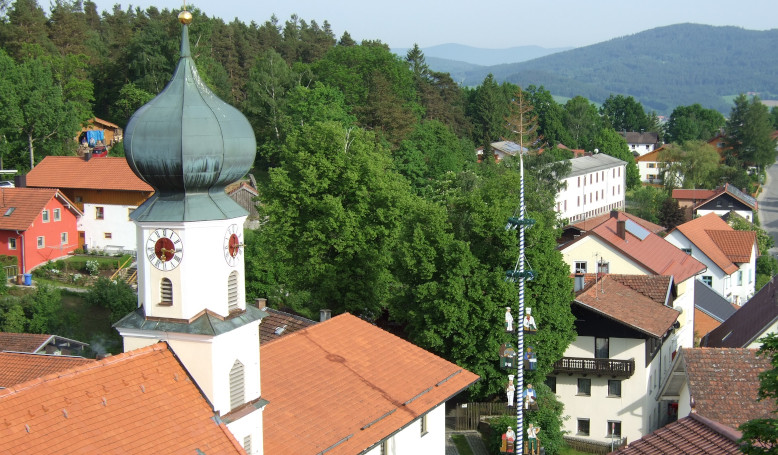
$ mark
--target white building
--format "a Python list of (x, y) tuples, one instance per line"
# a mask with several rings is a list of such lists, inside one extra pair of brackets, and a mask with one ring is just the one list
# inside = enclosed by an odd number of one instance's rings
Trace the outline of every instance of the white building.
[(666, 170), (666, 163), (660, 160), (660, 154), (665, 147), (661, 147), (635, 158), (636, 163), (639, 171), (641, 182), (651, 184), (655, 184), (660, 185), (664, 183), (664, 174)]
[(591, 156), (585, 156), (569, 160), (572, 166), (571, 171), (563, 180), (564, 186), (556, 196), (555, 201), (555, 206), (560, 219), (566, 219), (571, 223), (606, 213), (612, 210), (623, 209), (625, 201), (625, 178), (626, 162), (602, 153)]
[(631, 152), (636, 156), (641, 156), (656, 150), (658, 143), (658, 134), (654, 132), (618, 132), (625, 139)]
[(555, 386), (555, 392), (564, 404), (567, 418), (563, 428), (570, 436), (596, 443), (606, 443), (623, 438), (633, 442), (664, 424), (660, 418), (667, 412), (666, 402), (663, 407), (657, 400), (662, 378), (668, 374), (672, 359), (679, 345), (678, 334), (680, 312), (673, 308), (673, 281), (671, 276), (633, 275), (602, 275), (596, 278), (589, 274), (590, 281), (577, 294), (571, 309), (576, 318), (577, 338), (567, 349), (562, 359), (555, 363), (553, 373), (548, 382)]
[(732, 304), (742, 305), (755, 294), (756, 260), (758, 253), (755, 231), (736, 231), (713, 212), (678, 226), (667, 235), (666, 240), (706, 265), (707, 270), (697, 277)]

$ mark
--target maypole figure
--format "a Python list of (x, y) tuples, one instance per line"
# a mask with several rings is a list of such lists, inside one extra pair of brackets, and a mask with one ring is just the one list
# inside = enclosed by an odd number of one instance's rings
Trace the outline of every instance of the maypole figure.
[(513, 382), (514, 378), (514, 375), (509, 375), (509, 380), (508, 385), (506, 389), (507, 401), (507, 406), (509, 407), (514, 406), (515, 400), (514, 401), (515, 395), (515, 386)]
[(525, 308), (525, 315), (523, 321), (523, 328), (525, 332), (534, 332), (538, 330), (534, 317), (531, 314), (531, 308)]
[(512, 333), (513, 331), (513, 327), (514, 319), (511, 313), (511, 309), (510, 307), (506, 307), (505, 320), (505, 324), (506, 332)]
[(539, 455), (539, 445), (537, 436), (540, 431), (540, 427), (535, 427), (533, 423), (529, 423), (527, 430), (527, 437), (529, 453), (531, 455)]

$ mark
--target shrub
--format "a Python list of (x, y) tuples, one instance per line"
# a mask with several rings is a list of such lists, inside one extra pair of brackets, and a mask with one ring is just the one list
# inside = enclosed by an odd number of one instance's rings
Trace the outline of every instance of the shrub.
[(90, 275), (94, 276), (98, 274), (100, 267), (98, 261), (92, 260), (88, 260), (85, 264), (85, 269)]
[(87, 302), (92, 305), (106, 308), (110, 310), (110, 323), (114, 323), (129, 313), (137, 308), (137, 296), (131, 287), (125, 281), (113, 281), (104, 277), (100, 277), (90, 288), (85, 297)]

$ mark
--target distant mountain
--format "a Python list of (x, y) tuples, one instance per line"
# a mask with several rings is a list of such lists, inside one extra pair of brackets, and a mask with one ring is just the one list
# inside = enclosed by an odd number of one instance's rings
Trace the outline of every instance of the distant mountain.
[[(449, 72), (455, 80), (467, 86), (479, 85), (490, 72), (500, 81), (510, 81), (524, 87), (531, 84), (542, 85), (554, 95), (569, 97), (581, 95), (595, 102), (602, 102), (611, 94), (629, 95), (641, 102), (648, 111), (669, 114), (675, 106), (697, 103), (729, 114), (730, 104), (724, 97), (741, 93), (755, 92), (763, 99), (778, 99), (778, 29), (766, 31), (755, 31), (734, 27), (721, 27), (693, 24), (680, 24), (658, 28), (592, 45), (556, 53), (524, 62), (480, 67)], [(433, 69), (440, 70), (436, 65), (430, 64)]]
[[(527, 61), (570, 49), (570, 47), (562, 48), (545, 48), (538, 46), (521, 46), (502, 49), (492, 49), (478, 48), (457, 44), (449, 43), (421, 49), (429, 63), (431, 57), (441, 59), (467, 63), (479, 66), (488, 66), (509, 63), (514, 63)], [(405, 48), (392, 49), (396, 54), (404, 57), (409, 49)]]

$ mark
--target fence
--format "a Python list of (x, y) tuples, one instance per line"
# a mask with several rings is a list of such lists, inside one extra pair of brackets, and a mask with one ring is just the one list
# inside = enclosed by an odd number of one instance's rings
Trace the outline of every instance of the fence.
[(477, 430), (482, 417), (492, 416), (511, 415), (515, 414), (515, 411), (509, 411), (506, 403), (479, 402), (477, 403), (466, 403), (460, 404), (450, 410), (447, 417), (447, 426), (456, 431), (473, 430)]
[(611, 446), (614, 450), (624, 446), (628, 443), (626, 437), (622, 438), (614, 439), (613, 442), (601, 442), (567, 436), (563, 437), (568, 446), (578, 451), (588, 453), (599, 455), (605, 455), (612, 452)]

